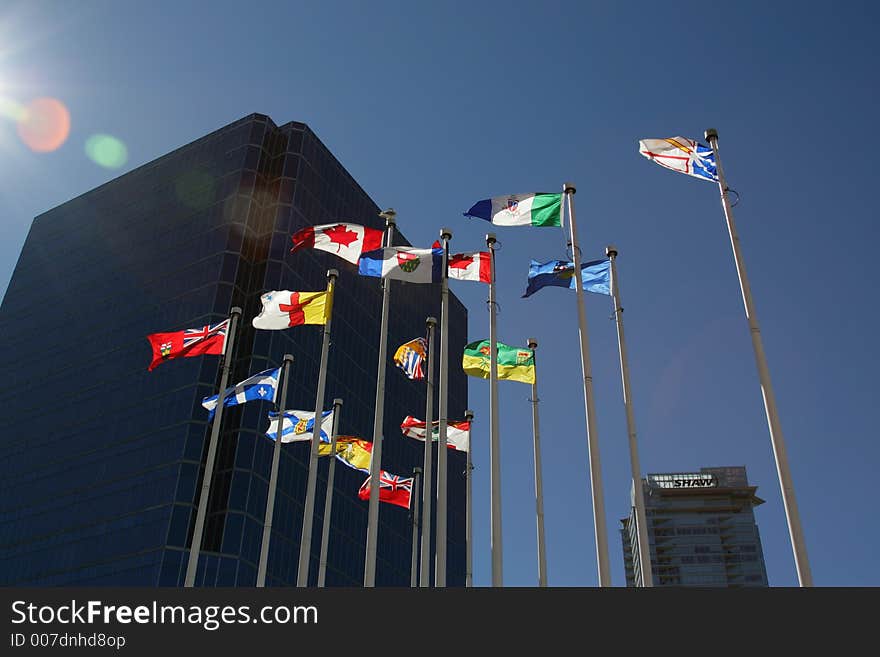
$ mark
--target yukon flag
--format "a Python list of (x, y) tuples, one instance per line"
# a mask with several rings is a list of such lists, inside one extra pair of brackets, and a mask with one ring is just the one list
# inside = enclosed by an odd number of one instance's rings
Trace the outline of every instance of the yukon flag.
[(337, 223), (306, 227), (298, 231), (292, 236), (293, 246), (291, 254), (301, 248), (313, 248), (329, 252), (356, 265), (359, 258), (363, 252), (371, 251), (382, 247), (384, 231), (349, 223)]
[(718, 178), (713, 149), (693, 140), (678, 136), (666, 139), (645, 139), (639, 141), (639, 152), (645, 157), (666, 168), (708, 181), (717, 182)]
[[(414, 478), (404, 478), (381, 470), (380, 477), (379, 500), (406, 508), (410, 508), (411, 496), (414, 483)], [(358, 498), (367, 502), (370, 498), (370, 483), (371, 477), (368, 475), (358, 492)]]
[(360, 275), (379, 277), (414, 283), (425, 283), (440, 282), (441, 276), (443, 248), (422, 249), (407, 247), (387, 247), (369, 252), (364, 252), (359, 260), (359, 271)]
[(287, 290), (267, 292), (260, 297), (263, 307), (259, 315), (252, 320), (253, 326), (258, 329), (278, 330), (305, 324), (325, 324), (330, 311), (330, 305), (327, 301), (328, 295), (327, 291), (315, 292), (292, 292)]
[(486, 220), (496, 225), (509, 226), (561, 226), (561, 193), (527, 193), (495, 197), (479, 201), (462, 215)]
[[(448, 421), (447, 426), (447, 447), (453, 449), (465, 452), (469, 450), (470, 421)], [(402, 422), (401, 427), (403, 435), (425, 442), (426, 434), (426, 422), (408, 415)], [(432, 442), (437, 442), (439, 438), (439, 421), (433, 421), (432, 426)]]
[(450, 255), (448, 261), (448, 277), (460, 280), (467, 280), (487, 283), (491, 283), (491, 254), (488, 252), (475, 252), (473, 253), (465, 253)]

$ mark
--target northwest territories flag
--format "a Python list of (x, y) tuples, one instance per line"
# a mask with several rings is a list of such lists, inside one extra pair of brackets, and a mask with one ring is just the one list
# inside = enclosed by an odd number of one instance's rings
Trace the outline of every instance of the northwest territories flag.
[(666, 139), (645, 139), (639, 141), (639, 152), (645, 157), (654, 161), (661, 166), (702, 179), (714, 182), (718, 181), (717, 171), (713, 149), (693, 140), (678, 136)]
[(561, 193), (528, 193), (494, 197), (479, 201), (462, 215), (483, 219), (497, 225), (510, 226), (561, 226)]
[(362, 254), (359, 260), (359, 271), (361, 275), (387, 278), (414, 283), (429, 283), (441, 281), (443, 248), (420, 249), (408, 247), (387, 247)]
[[(227, 388), (223, 406), (232, 406), (255, 400), (275, 401), (280, 368), (263, 371), (237, 384), (231, 388)], [(209, 411), (209, 419), (213, 418), (218, 402), (219, 394), (203, 398), (202, 406)]]
[[(545, 286), (556, 286), (575, 290), (574, 262), (557, 260), (542, 263), (532, 260), (530, 265), (527, 288), (521, 298), (526, 298)], [(601, 294), (610, 295), (610, 259), (604, 259), (581, 263), (582, 290)]]
[[(296, 441), (310, 441), (314, 430), (314, 412), (295, 410), (287, 410), (284, 414), (282, 434), (282, 444)], [(329, 443), (332, 430), (333, 416), (333, 411), (323, 411), (320, 432), (320, 441)], [(268, 416), (270, 423), (265, 435), (274, 441), (277, 437), (279, 413), (275, 412), (269, 412)]]

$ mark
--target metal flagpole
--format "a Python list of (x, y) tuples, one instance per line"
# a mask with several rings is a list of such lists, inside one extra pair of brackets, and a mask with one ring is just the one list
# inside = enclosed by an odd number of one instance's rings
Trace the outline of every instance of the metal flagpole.
[(418, 570), (419, 516), (419, 503), (418, 488), (420, 475), (423, 470), (417, 466), (413, 470), (413, 475), (414, 479), (412, 496), (411, 497), (413, 506), (412, 527), (412, 545), (411, 568), (411, 582), (410, 586), (413, 588), (418, 586)]
[(736, 231), (732, 210), (718, 150), (718, 134), (716, 130), (708, 129), (704, 136), (713, 150), (722, 202), (730, 238), (754, 351), (769, 429), (771, 442), (778, 473), (799, 582), (802, 587), (813, 586), (812, 576), (788, 462), (784, 439), (777, 411), (775, 397), (771, 383), (760, 331), (742, 256), (739, 237)]
[(595, 409), (592, 386), (592, 376), (584, 296), (581, 281), (581, 252), (578, 241), (573, 199), (576, 189), (572, 183), (563, 183), (563, 192), (568, 204), (570, 225), (570, 243), (575, 275), (579, 279), (576, 285), (582, 370), (584, 386), (585, 406), (593, 511), (597, 557), (599, 586), (611, 586), (606, 523), (604, 509), (604, 504)]
[(632, 401), (627, 353), (625, 341), (623, 319), (616, 265), (617, 249), (613, 246), (607, 246), (605, 255), (610, 259), (611, 293), (617, 330), (622, 384), (629, 445), (636, 525), (641, 579), (643, 587), (653, 587), (653, 579), (651, 557), (642, 485), (640, 463), (638, 453), (634, 415)]
[(264, 587), (265, 583), (274, 507), (278, 473), (281, 452), (283, 424), (290, 368), (293, 358), (292, 354), (284, 354), (281, 373), (282, 381), (280, 396), (277, 401), (279, 424), (273, 449), (273, 457), (268, 488), (260, 557), (258, 567), (256, 587)]
[[(473, 551), (472, 532), (473, 524), (472, 501), (472, 472), (474, 468), (472, 463), (471, 448), (471, 433), (469, 429), (468, 447), (465, 473), (466, 481), (466, 570), (465, 587), (472, 587), (472, 576), (473, 570), (472, 563)], [(464, 415), (465, 421), (469, 423), (473, 423), (474, 413), (471, 409), (466, 409)]]
[[(380, 481), (381, 458), (383, 434), (386, 360), (387, 354), (387, 341), (391, 280), (382, 278), (383, 294), (378, 361), (373, 437), (371, 453), (370, 482)], [(376, 571), (379, 500), (379, 486), (371, 485), (369, 502), (365, 554), (364, 587), (375, 587)], [(385, 247), (389, 247), (393, 244), (396, 212), (390, 208), (378, 214), (386, 220)]]
[(547, 587), (547, 575), (545, 541), (543, 499), (542, 472), (540, 444), (537, 381), (536, 349), (538, 344), (535, 338), (529, 338), (527, 343), (535, 362), (535, 381), (532, 385), (533, 432), (535, 475), (536, 511), (537, 525), (538, 586)]
[(327, 273), (328, 282), (325, 316), (326, 320), (323, 329), (323, 339), (313, 423), (313, 432), (311, 442), (307, 489), (303, 512), (303, 522), (300, 546), (297, 580), (297, 587), (308, 587), (315, 498), (317, 481), (318, 453), (321, 432), (326, 378), (330, 342), (333, 298), (338, 270), (330, 269)]
[(328, 472), (322, 528), (322, 536), (318, 576), (318, 587), (324, 587), (325, 583), (329, 538), (330, 523), (332, 515), (333, 490), (336, 460), (336, 447), (342, 402), (344, 401), (337, 397), (333, 402), (334, 409), (333, 414), (332, 432)]
[(447, 433), (448, 353), (448, 266), (449, 244), (452, 234), (451, 229), (443, 228), (440, 232), (443, 255), (441, 275), (441, 320), (439, 385), (438, 406), (439, 434), (438, 438), (437, 479), (435, 587), (446, 587), (447, 498)]
[(423, 471), (423, 525), (421, 539), (420, 572), (420, 587), (429, 587), (431, 571), (430, 566), (431, 524), (432, 484), (432, 457), (433, 441), (432, 434), (433, 416), (434, 364), (436, 351), (435, 338), (435, 329), (437, 321), (434, 317), (428, 317), (426, 321), (428, 346), (428, 356), (426, 366), (426, 410), (425, 414), (426, 430), (425, 449)]
[(233, 352), (234, 343), (238, 320), (242, 312), (241, 307), (233, 307), (231, 311), (225, 344), (218, 401), (215, 412), (200, 494), (184, 585), (186, 587), (193, 587), (194, 585), (203, 536), (211, 483), (219, 440), (219, 434)]
[(490, 408), (489, 413), (490, 435), (491, 538), (492, 587), (503, 587), (501, 491), (498, 394), (496, 308), (496, 282), (495, 251), (496, 237), (494, 233), (487, 233), (486, 242), (490, 252), (490, 261), (491, 271), (488, 302), (490, 315), (489, 328), (490, 354)]

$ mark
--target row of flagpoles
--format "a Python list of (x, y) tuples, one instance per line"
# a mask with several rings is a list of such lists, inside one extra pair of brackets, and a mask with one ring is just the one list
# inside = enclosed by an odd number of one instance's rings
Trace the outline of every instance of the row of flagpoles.
[[(381, 277), (383, 286), (379, 353), (372, 442), (347, 438), (346, 451), (359, 440), (362, 451), (370, 444), (368, 474), (358, 496), (369, 501), (365, 551), (364, 586), (375, 586), (378, 510), (382, 489), (408, 491), (405, 504), (413, 513), (412, 586), (416, 585), (416, 562), (421, 586), (430, 586), (431, 505), (436, 501), (434, 583), (439, 587), (446, 586), (447, 448), (461, 449), (461, 445), (449, 440), (449, 429), (469, 431), (473, 415), (469, 410), (464, 423), (450, 422), (447, 415), (448, 369), (448, 278), (489, 283), (489, 339), (468, 343), (462, 357), (462, 368), (467, 375), (490, 379), (489, 431), (492, 586), (503, 586), (499, 409), (497, 383), (500, 378), (532, 384), (538, 571), (538, 586), (547, 586), (535, 349), (538, 341), (530, 337), (527, 350), (498, 342), (496, 323), (495, 233), (486, 234), (487, 251), (449, 255), (450, 229), (441, 229), (440, 240), (428, 249), (393, 246), (396, 223), (393, 209), (380, 213), (387, 223), (384, 231), (347, 223), (306, 227), (293, 235), (293, 252), (303, 247), (328, 251), (356, 265), (361, 275)], [(565, 226), (568, 218), (570, 261), (531, 262), (525, 298), (545, 286), (565, 287), (576, 291), (591, 492), (599, 586), (611, 586), (611, 580), (584, 290), (611, 296), (616, 325), (633, 488), (637, 536), (644, 587), (653, 583), (616, 261), (617, 250), (609, 245), (605, 259), (582, 262), (574, 205), (575, 185), (565, 182), (561, 192), (508, 195), (480, 201), (463, 214), (503, 226)], [(194, 584), (224, 406), (267, 397), (266, 377), (272, 380), (270, 401), (275, 401), (279, 376), (283, 383), (275, 425), (275, 440), (257, 584), (264, 587), (280, 449), (285, 434), (287, 381), (293, 357), (286, 354), (280, 369), (263, 372), (227, 390), (232, 348), (241, 310), (234, 307), (228, 319), (214, 326), (148, 336), (154, 357), (149, 369), (170, 358), (210, 354), (224, 355), (219, 394), (203, 401), (214, 417), (185, 581), (186, 587)], [(393, 359), (411, 379), (426, 380), (425, 421), (407, 417), (401, 426), (404, 434), (419, 438), (424, 427), (425, 461), (413, 478), (402, 478), (381, 470), (388, 326), (392, 279), (416, 283), (440, 282), (441, 300), (437, 421), (433, 405), (436, 318), (426, 319), (426, 337), (400, 346)], [(709, 147), (681, 137), (640, 141), (640, 153), (667, 168), (718, 183), (752, 340), (800, 585), (813, 585), (774, 397), (717, 146), (717, 131), (706, 131)], [(342, 399), (335, 400), (329, 437), (324, 430), (323, 405), (336, 270), (329, 270), (326, 292), (273, 291), (262, 295), (263, 310), (252, 322), (257, 329), (277, 330), (304, 324), (323, 324), (323, 338), (315, 407), (311, 420), (310, 457), (296, 585), (307, 587), (318, 458), (324, 450), (331, 457), (326, 497), (318, 584), (324, 584), (335, 459), (351, 464), (337, 452), (337, 428)], [(467, 586), (472, 585), (471, 453), (467, 444), (466, 497)], [(437, 428), (436, 499), (431, 496), (434, 468), (431, 449), (435, 424)], [(420, 523), (417, 488), (421, 474), (423, 508)], [(422, 527), (420, 559), (416, 555), (418, 527)], [(306, 414), (297, 410), (298, 423), (308, 425)]]

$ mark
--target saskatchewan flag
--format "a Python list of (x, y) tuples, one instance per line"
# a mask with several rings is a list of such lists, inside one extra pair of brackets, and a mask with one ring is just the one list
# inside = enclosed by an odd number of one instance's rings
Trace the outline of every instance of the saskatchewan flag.
[[(497, 366), (499, 380), (504, 379), (512, 380), (530, 384), (535, 382), (535, 365), (532, 351), (526, 348), (513, 347), (502, 343), (497, 342), (498, 361)], [(490, 342), (486, 340), (472, 342), (466, 346), (463, 354), (462, 363), (464, 372), (468, 375), (486, 379), (490, 378)]]

